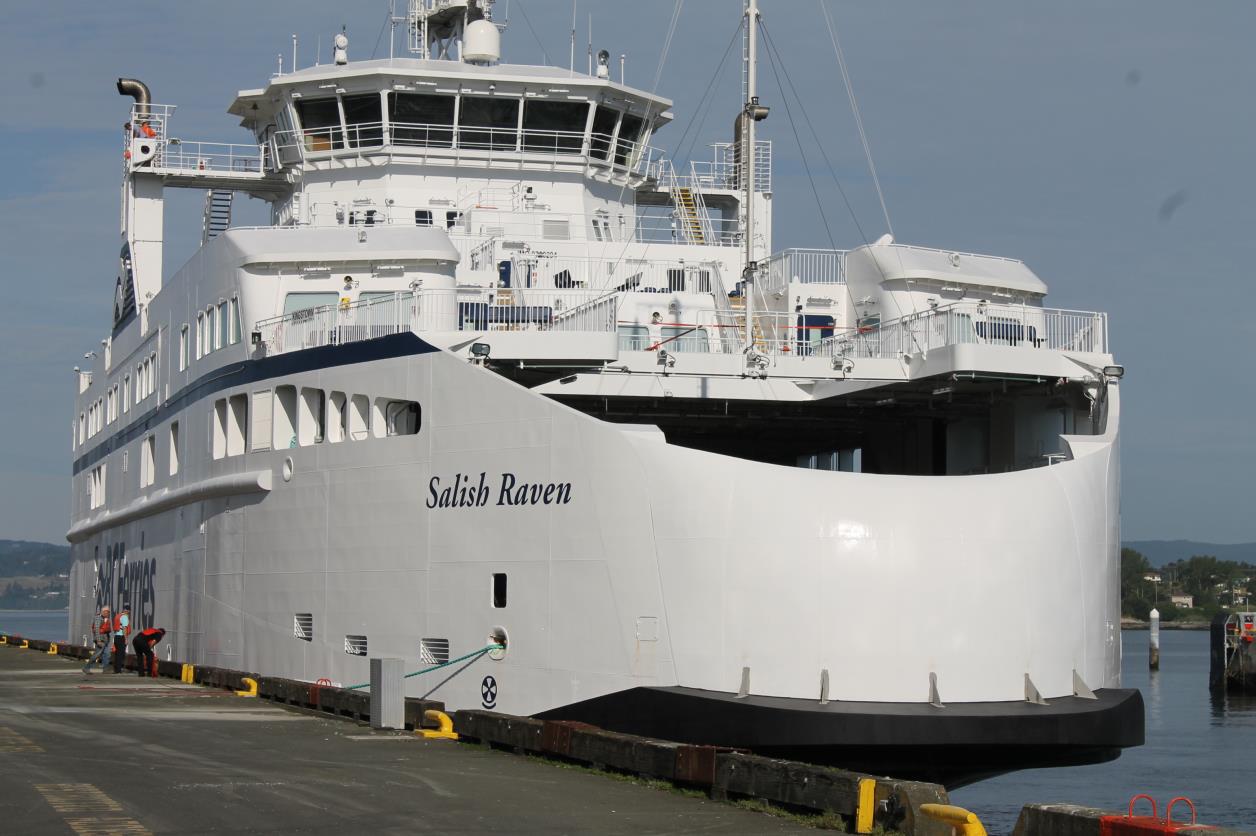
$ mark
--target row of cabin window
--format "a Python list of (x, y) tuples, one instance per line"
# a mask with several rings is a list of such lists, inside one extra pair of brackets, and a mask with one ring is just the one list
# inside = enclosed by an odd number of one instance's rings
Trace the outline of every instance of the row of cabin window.
[[(85, 412), (80, 413), (77, 435), (77, 444), (81, 445), (101, 431), (106, 425), (111, 424), (119, 418), (119, 405), (122, 413), (128, 413), (132, 389), (131, 383), (132, 377), (128, 372), (119, 384), (115, 383), (102, 398), (98, 398)], [(149, 356), (140, 362), (135, 369), (135, 403), (137, 404), (156, 391), (157, 369), (157, 352), (152, 352)]]
[[(587, 152), (596, 159), (611, 161), (626, 166), (646, 128), (645, 119), (601, 105), (573, 101), (527, 100), (501, 96), (443, 95), (387, 92), (390, 140), (393, 145), (427, 147), (476, 149), (583, 154), (590, 107), (594, 108)], [(300, 99), (295, 102), (306, 151), (314, 152), (383, 145), (383, 102), (378, 94), (370, 93), (318, 99)]]
[(216, 459), (243, 454), (247, 450), (286, 449), (323, 443), (417, 434), (421, 426), (421, 409), (416, 401), (383, 397), (371, 398), (363, 394), (351, 395), (336, 391), (327, 394), (323, 390), (308, 387), (280, 386), (273, 389), (253, 392), (251, 398), (243, 393), (216, 400), (212, 411), (210, 444), (212, 457)]
[[(157, 468), (157, 442), (155, 434), (149, 434), (142, 439), (139, 446), (140, 464), (138, 475), (140, 489), (150, 487), (156, 482)], [(89, 508), (93, 510), (105, 504), (107, 481), (107, 462), (103, 462), (90, 472), (86, 488)], [(178, 421), (173, 421), (168, 428), (168, 472), (171, 477), (179, 473), (180, 461), (180, 426)], [(121, 456), (121, 472), (125, 474), (128, 470), (129, 451), (123, 450)]]
[[(239, 343), (241, 339), (241, 323), (238, 297), (209, 306), (204, 311), (197, 314), (196, 326), (195, 357), (199, 359), (223, 347)], [(185, 323), (180, 331), (179, 364), (179, 371), (186, 369), (190, 361), (189, 328)]]

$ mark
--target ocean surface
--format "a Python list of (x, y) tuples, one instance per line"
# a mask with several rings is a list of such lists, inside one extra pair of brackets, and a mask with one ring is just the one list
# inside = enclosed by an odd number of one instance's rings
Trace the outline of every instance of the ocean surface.
[[(1163, 816), (1163, 805), (1173, 797), (1186, 796), (1195, 803), (1201, 823), (1256, 831), (1256, 783), (1251, 762), (1256, 753), (1256, 695), (1213, 701), (1208, 690), (1209, 632), (1162, 630), (1160, 671), (1148, 671), (1148, 631), (1123, 631), (1123, 686), (1141, 689), (1146, 706), (1146, 744), (1123, 753), (1116, 761), (1101, 765), (1021, 771), (985, 781), (951, 792), (951, 801), (977, 813), (991, 834), (1010, 834), (1022, 806), (1029, 803), (1072, 803), (1123, 811), (1134, 794), (1146, 793), (1155, 798)], [(1174, 809), (1175, 820), (1190, 810), (1180, 803)], [(1145, 800), (1139, 810), (1148, 810)]]
[[(1154, 674), (1147, 669), (1148, 632), (1124, 631), (1123, 685), (1141, 689), (1146, 705), (1146, 745), (1126, 752), (1114, 762), (1091, 766), (1017, 772), (953, 791), (952, 802), (977, 812), (991, 834), (1010, 834), (1022, 806), (1029, 803), (1061, 802), (1124, 810), (1131, 796), (1142, 792), (1152, 795), (1160, 805), (1181, 794), (1195, 801), (1201, 823), (1256, 830), (1256, 782), (1251, 761), (1256, 754), (1256, 695), (1213, 701), (1208, 691), (1209, 641), (1207, 631), (1163, 631), (1161, 635), (1161, 669)], [(0, 610), (0, 629), (33, 638), (64, 641), (67, 630), (67, 611), (28, 611)], [(1177, 805), (1174, 817), (1187, 812), (1184, 805)]]

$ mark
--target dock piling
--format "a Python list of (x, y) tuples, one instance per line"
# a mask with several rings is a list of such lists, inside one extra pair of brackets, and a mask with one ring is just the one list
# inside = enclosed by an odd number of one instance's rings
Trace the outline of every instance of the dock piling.
[(1149, 668), (1151, 671), (1158, 671), (1160, 663), (1160, 614), (1157, 608), (1153, 608), (1150, 612)]

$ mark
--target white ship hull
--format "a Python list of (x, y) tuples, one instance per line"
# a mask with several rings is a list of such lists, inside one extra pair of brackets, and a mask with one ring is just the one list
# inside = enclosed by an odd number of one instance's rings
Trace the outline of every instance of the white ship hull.
[[(346, 653), (346, 636), (367, 636), (370, 656), (400, 657), (418, 671), (423, 638), (447, 639), (452, 656), (482, 648), (496, 629), (509, 636), (506, 656), (407, 680), (407, 694), (444, 700), (450, 708), (491, 707), (510, 713), (591, 718), (612, 728), (838, 760), (867, 748), (859, 763), (917, 763), (912, 771), (956, 780), (955, 752), (920, 753), (983, 741), (1002, 753), (964, 767), (962, 778), (1050, 759), (1026, 756), (1026, 719), (1052, 726), (1040, 739), (1063, 762), (1109, 756), (1141, 735), (1141, 703), (1119, 686), (1116, 394), (1110, 396), (1107, 434), (1075, 440), (1075, 458), (1048, 468), (982, 476), (920, 477), (812, 471), (746, 461), (666, 444), (656, 430), (605, 424), (405, 335), (247, 362), (174, 398), (189, 437), (207, 437), (213, 399), (283, 383), (344, 392), (384, 392), (420, 402), (423, 422), (417, 435), (321, 444), (190, 463), (184, 486), (222, 493), (110, 526), (109, 515), (74, 530), (71, 635), (87, 634), (96, 608), (130, 602), (139, 622), (167, 628), (162, 657), (301, 679), (358, 683), (368, 679), (368, 659)], [(757, 741), (754, 707), (811, 719)], [(507, 606), (493, 607), (493, 574), (508, 575)], [(312, 641), (293, 635), (296, 613), (313, 615)], [(1098, 703), (1074, 697), (1077, 678), (1101, 692)], [(1052, 707), (1025, 702), (1029, 682)], [(177, 417), (159, 413), (136, 421), (141, 426)], [(914, 716), (908, 725), (886, 720), (905, 710)], [(493, 700), (481, 688), (489, 675), (497, 683)], [(749, 700), (728, 700), (747, 684)], [(664, 689), (640, 704), (643, 689)], [(695, 713), (707, 722), (676, 722)]]

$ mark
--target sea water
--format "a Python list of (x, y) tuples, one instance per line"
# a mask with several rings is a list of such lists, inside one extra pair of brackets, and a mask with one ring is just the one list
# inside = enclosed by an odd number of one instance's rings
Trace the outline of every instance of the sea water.
[[(1209, 638), (1207, 631), (1163, 631), (1161, 635), (1161, 663), (1159, 672), (1148, 672), (1148, 632), (1124, 631), (1123, 686), (1141, 689), (1146, 707), (1146, 745), (1125, 751), (1115, 762), (1091, 766), (1019, 771), (951, 792), (952, 802), (977, 812), (991, 834), (1010, 834), (1023, 805), (1031, 803), (1072, 803), (1123, 811), (1134, 794), (1150, 793), (1161, 805), (1181, 794), (1195, 801), (1201, 823), (1256, 830), (1256, 784), (1252, 761), (1256, 753), (1256, 696), (1213, 699), (1208, 690)], [(66, 611), (0, 610), (0, 629), (27, 637), (58, 641), (66, 639), (69, 618)], [(1181, 803), (1174, 809), (1174, 819), (1190, 813)]]
[[(952, 802), (976, 812), (991, 834), (1010, 834), (1022, 806), (1031, 803), (1073, 803), (1124, 812), (1132, 796), (1144, 792), (1156, 799), (1163, 817), (1163, 805), (1176, 796), (1186, 796), (1195, 803), (1201, 823), (1249, 830), (1256, 829), (1256, 780), (1252, 762), (1256, 752), (1256, 695), (1212, 699), (1208, 686), (1209, 658), (1209, 631), (1161, 630), (1160, 670), (1148, 671), (1148, 632), (1123, 631), (1122, 686), (1141, 690), (1146, 708), (1146, 744), (1126, 751), (1114, 762), (1090, 766), (1020, 771), (955, 790), (950, 795)], [(1189, 816), (1189, 807), (1180, 803), (1173, 809), (1174, 820)], [(1138, 811), (1146, 815), (1151, 808), (1142, 800)]]

